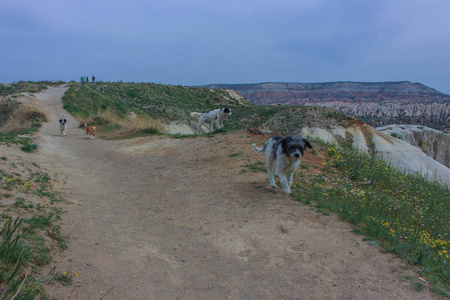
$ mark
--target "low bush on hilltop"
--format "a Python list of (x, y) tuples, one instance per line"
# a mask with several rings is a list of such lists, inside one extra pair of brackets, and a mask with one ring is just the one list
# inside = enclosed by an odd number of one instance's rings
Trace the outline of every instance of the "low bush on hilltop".
[(53, 86), (62, 84), (65, 83), (61, 81), (57, 82), (45, 81), (36, 82), (32, 82), (18, 81), (20, 82), (16, 82), (9, 84), (0, 84), (0, 96), (6, 96), (19, 93), (36, 93), (44, 89), (48, 89), (48, 86)]

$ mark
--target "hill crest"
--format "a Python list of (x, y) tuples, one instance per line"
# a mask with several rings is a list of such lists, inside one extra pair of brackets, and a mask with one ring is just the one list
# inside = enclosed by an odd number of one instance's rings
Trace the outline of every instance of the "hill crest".
[(393, 82), (354, 82), (344, 81), (342, 82), (312, 83), (280, 83), (272, 82), (253, 84), (211, 84), (204, 87), (219, 89), (233, 89), (240, 93), (246, 100), (256, 105), (271, 105), (275, 104), (294, 105), (322, 106), (334, 108), (343, 112), (348, 115), (362, 120), (375, 127), (393, 124), (410, 124), (423, 125), (444, 131), (450, 131), (450, 95), (443, 93), (419, 83), (412, 83), (407, 81)]

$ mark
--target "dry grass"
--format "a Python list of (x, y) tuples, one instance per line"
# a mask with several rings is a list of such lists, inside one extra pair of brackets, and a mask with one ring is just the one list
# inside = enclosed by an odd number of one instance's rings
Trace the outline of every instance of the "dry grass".
[(133, 113), (129, 114), (127, 118), (120, 118), (113, 112), (109, 110), (106, 110), (95, 117), (87, 119), (78, 119), (80, 126), (84, 126), (84, 123), (97, 127), (101, 132), (103, 136), (107, 138), (115, 138), (145, 133), (147, 132), (154, 133), (163, 131), (163, 127), (160, 122), (148, 116), (139, 116)]
[(47, 121), (47, 117), (46, 113), (42, 109), (35, 107), (27, 105), (19, 105), (12, 113), (6, 121), (0, 128), (0, 130), (6, 133), (12, 133), (27, 132), (40, 126), (39, 123)]

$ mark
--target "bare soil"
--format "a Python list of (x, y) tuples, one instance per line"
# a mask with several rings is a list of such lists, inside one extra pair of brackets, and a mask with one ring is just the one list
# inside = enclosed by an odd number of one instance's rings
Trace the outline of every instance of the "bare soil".
[[(352, 233), (352, 226), (333, 216), (325, 216), (283, 194), (281, 188), (270, 188), (265, 173), (243, 172), (245, 164), (253, 164), (263, 156), (252, 151), (251, 143), (262, 144), (268, 137), (241, 132), (204, 137), (177, 139), (159, 136), (122, 140), (87, 139), (84, 128), (78, 128), (78, 122), (62, 108), (61, 97), (66, 88), (59, 87), (49, 89), (37, 95), (34, 102), (48, 112), (49, 120), (39, 132), (40, 150), (31, 157), (44, 166), (57, 172), (61, 179), (66, 201), (62, 208), (68, 212), (63, 215), (63, 232), (69, 236), (68, 249), (56, 256), (51, 267), (74, 274), (72, 286), (50, 285), (45, 287), (51, 295), (59, 299), (430, 299), (437, 298), (427, 291), (417, 292), (412, 289), (412, 281), (404, 278), (410, 275), (419, 281), (418, 276), (393, 255), (384, 253), (364, 241), (362, 236)], [(60, 137), (57, 120), (62, 112), (66, 113), (69, 123), (67, 136)], [(301, 161), (321, 167), (324, 157), (309, 151)], [(300, 172), (314, 172), (314, 167)]]

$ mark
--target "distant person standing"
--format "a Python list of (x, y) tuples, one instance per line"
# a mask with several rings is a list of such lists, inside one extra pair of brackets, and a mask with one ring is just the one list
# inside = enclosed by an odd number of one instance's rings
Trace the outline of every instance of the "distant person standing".
[(86, 81), (88, 84), (89, 80), (89, 77), (87, 75), (86, 77)]
[(92, 82), (95, 83), (95, 77), (96, 76), (92, 75)]

